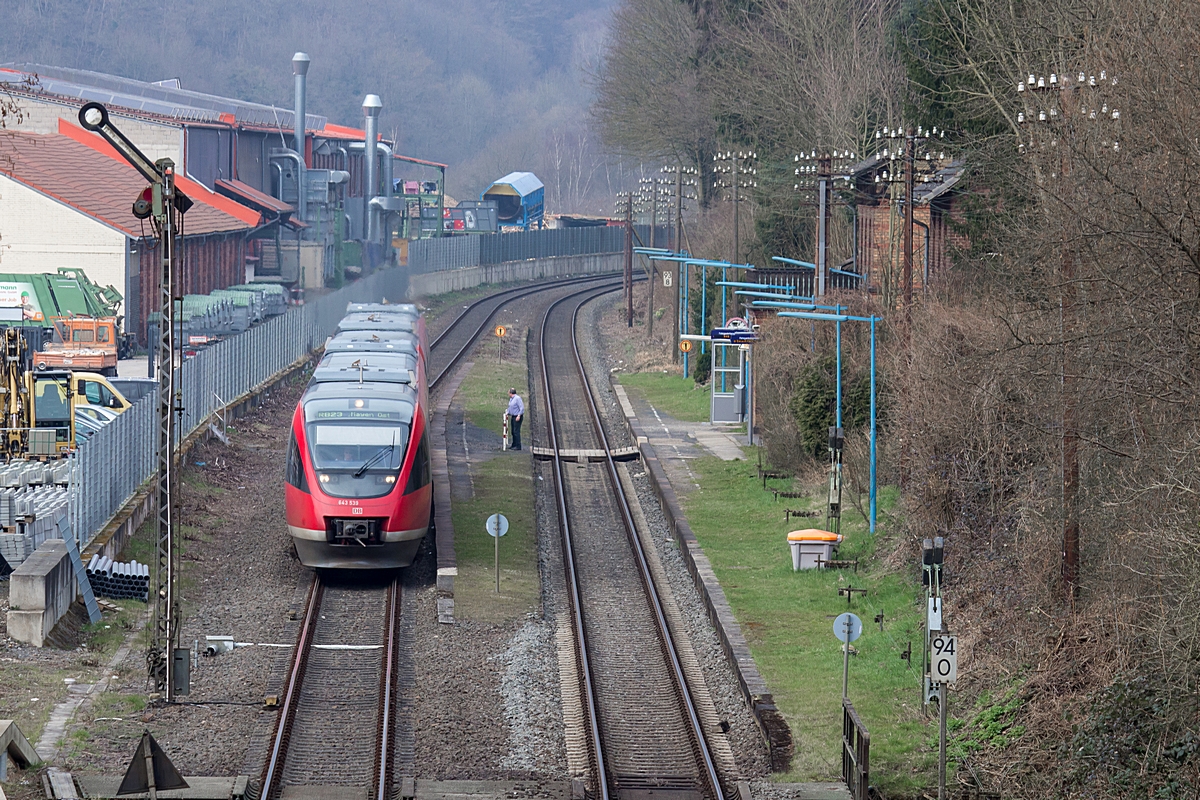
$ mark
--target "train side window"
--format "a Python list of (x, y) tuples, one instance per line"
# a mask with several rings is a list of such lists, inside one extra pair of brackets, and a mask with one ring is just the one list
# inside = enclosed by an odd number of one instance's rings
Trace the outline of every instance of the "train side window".
[(304, 492), (309, 493), (303, 461), (294, 435), (289, 435), (288, 455), (286, 469), (286, 479), (287, 483)]
[(415, 453), (409, 480), (404, 494), (410, 493), (431, 483), (431, 469), (428, 442), (428, 435), (425, 431)]

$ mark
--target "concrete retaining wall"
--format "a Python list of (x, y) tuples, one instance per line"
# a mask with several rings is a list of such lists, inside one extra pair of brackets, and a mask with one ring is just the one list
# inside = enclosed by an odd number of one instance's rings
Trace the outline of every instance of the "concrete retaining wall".
[(414, 298), (422, 297), (471, 288), (482, 285), (536, 280), (574, 275), (619, 272), (624, 268), (623, 253), (605, 253), (514, 261), (447, 271), (409, 275), (409, 295)]
[(58, 621), (67, 611), (77, 596), (76, 579), (65, 542), (61, 539), (52, 539), (44, 542), (10, 577), (10, 609), (7, 616), (8, 634), (11, 638), (41, 647)]

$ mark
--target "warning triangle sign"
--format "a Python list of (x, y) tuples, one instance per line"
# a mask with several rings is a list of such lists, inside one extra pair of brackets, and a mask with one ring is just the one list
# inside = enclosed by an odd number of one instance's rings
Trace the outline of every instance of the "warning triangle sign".
[[(183, 789), (189, 786), (148, 731), (145, 731), (131, 763), (117, 792), (117, 796), (145, 793), (152, 787), (158, 790)], [(147, 765), (148, 760), (152, 766), (152, 780)]]

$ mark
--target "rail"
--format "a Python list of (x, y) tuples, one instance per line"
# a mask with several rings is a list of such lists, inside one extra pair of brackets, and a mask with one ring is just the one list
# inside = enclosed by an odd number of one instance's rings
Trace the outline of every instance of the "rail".
[(867, 800), (869, 788), (869, 762), (870, 734), (850, 701), (844, 698), (843, 705), (842, 774), (853, 800)]
[(595, 278), (571, 278), (555, 281), (542, 282), (532, 287), (523, 287), (497, 293), (480, 299), (467, 306), (430, 344), (430, 350), (446, 344), (449, 337), (459, 332), (457, 327), (478, 311), (486, 312), (480, 322), (446, 363), (431, 380), (429, 386), (431, 391), (440, 383), (472, 348), (480, 334), (488, 327), (495, 315), (505, 304), (546, 290), (579, 283), (601, 282), (602, 283), (617, 283), (621, 279), (611, 276), (600, 276)]
[(655, 618), (659, 638), (670, 667), (676, 698), (684, 711), (688, 726), (687, 734), (696, 752), (701, 781), (711, 800), (725, 800), (720, 778), (695, 705), (688, 688), (681, 660), (669, 628), (663, 606), (638, 534), (630, 505), (617, 472), (612, 452), (583, 362), (576, 334), (579, 313), (585, 304), (606, 291), (593, 289), (572, 293), (550, 305), (541, 320), (540, 363), (551, 451), (555, 474), (555, 489), (559, 520), (564, 542), (564, 559), (571, 596), (576, 636), (576, 650), (587, 701), (598, 786), (602, 798), (609, 797), (602, 742), (599, 731), (590, 663), (571, 533), (569, 514), (563, 488), (564, 481), (562, 452), (554, 419), (553, 395), (547, 367), (546, 321), (555, 307), (572, 299), (578, 300), (571, 316), (571, 347), (577, 369), (577, 375), (583, 386), (591, 424), (602, 446), (605, 468), (613, 495), (617, 502), (628, 540), (638, 562), (640, 577)]
[[(287, 763), (297, 711), (306, 688), (309, 661), (319, 621), (323, 619), (325, 588), (319, 574), (314, 574), (296, 647), (285, 688), (267, 762), (264, 766), (259, 797), (263, 800), (274, 800), (284, 794), (284, 769)], [(391, 795), (394, 778), (394, 740), (397, 710), (396, 662), (398, 658), (401, 591), (400, 578), (396, 577), (388, 586), (385, 603), (386, 625), (383, 637), (385, 649), (378, 690), (374, 763), (371, 775), (370, 797), (376, 800), (387, 800)]]

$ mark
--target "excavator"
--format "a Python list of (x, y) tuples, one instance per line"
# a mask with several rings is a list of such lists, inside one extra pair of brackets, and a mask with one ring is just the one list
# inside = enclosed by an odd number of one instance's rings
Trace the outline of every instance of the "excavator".
[(107, 389), (105, 405), (120, 413), (130, 405), (102, 376), (61, 370), (39, 371), (32, 368), (35, 352), (30, 349), (21, 328), (7, 327), (0, 336), (0, 404), (3, 408), (4, 420), (3, 434), (0, 438), (0, 459), (26, 458), (47, 459), (63, 457), (74, 451), (76, 444), (75, 410), (78, 405), (88, 404), (91, 399), (84, 390), (94, 384), (97, 390)]

